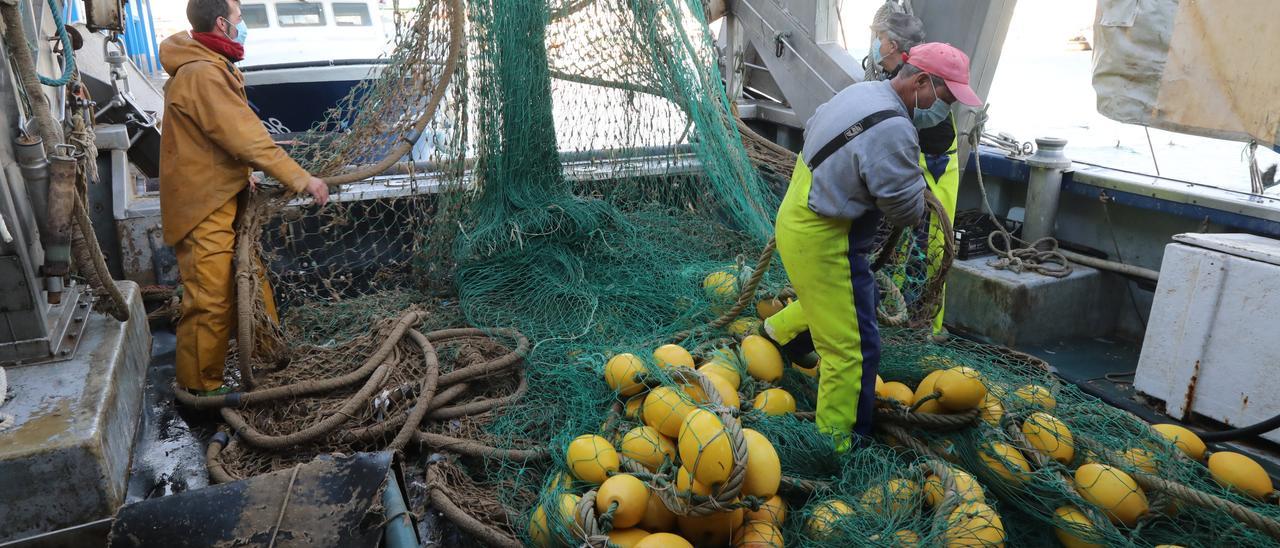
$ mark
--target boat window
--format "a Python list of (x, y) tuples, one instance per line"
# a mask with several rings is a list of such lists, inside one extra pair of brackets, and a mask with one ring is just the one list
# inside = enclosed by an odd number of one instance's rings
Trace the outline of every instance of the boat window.
[(266, 6), (262, 4), (241, 4), (241, 13), (243, 20), (249, 29), (266, 28), (269, 26), (269, 18), (267, 12)]
[(277, 19), (281, 27), (318, 26), (325, 26), (325, 19), (322, 4), (318, 3), (300, 3), (280, 3), (276, 4)]
[(372, 22), (369, 10), (367, 4), (359, 3), (332, 3), (335, 24), (338, 26), (371, 26)]

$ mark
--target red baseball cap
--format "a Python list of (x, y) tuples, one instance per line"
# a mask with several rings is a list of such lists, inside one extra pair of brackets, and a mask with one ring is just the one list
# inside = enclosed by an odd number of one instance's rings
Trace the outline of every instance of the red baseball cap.
[(907, 56), (907, 62), (926, 73), (944, 80), (948, 88), (960, 103), (970, 106), (979, 107), (984, 103), (969, 85), (969, 59), (966, 54), (949, 44), (933, 42), (918, 45), (910, 49)]

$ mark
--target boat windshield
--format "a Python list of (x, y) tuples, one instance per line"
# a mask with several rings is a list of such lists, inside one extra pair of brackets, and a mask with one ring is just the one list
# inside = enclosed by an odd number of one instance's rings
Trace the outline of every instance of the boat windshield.
[(282, 27), (324, 26), (326, 22), (322, 4), (316, 3), (281, 3), (275, 5), (278, 23)]
[(337, 26), (372, 26), (372, 21), (371, 16), (367, 4), (361, 3), (348, 3), (334, 2), (332, 6), (334, 21)]
[(241, 6), (241, 13), (243, 20), (248, 28), (252, 29), (265, 28), (269, 27), (269, 17), (267, 13), (267, 7), (263, 4), (245, 4)]

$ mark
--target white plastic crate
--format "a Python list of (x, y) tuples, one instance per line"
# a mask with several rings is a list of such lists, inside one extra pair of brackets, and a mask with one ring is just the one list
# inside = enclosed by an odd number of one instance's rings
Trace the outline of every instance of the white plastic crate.
[[(1280, 413), (1280, 268), (1280, 241), (1246, 234), (1180, 234), (1166, 248), (1156, 292), (1135, 379), (1135, 389), (1164, 401), (1168, 415), (1184, 419), (1192, 412), (1238, 427), (1250, 425)], [(1266, 438), (1280, 443), (1280, 431), (1266, 434)]]

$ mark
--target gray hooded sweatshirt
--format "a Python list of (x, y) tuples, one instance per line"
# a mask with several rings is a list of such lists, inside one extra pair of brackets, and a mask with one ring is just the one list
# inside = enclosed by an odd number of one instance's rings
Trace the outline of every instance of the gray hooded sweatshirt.
[(918, 135), (905, 105), (893, 90), (888, 80), (855, 84), (843, 90), (816, 110), (805, 126), (804, 158), (811, 158), (832, 139), (866, 116), (881, 110), (896, 110), (903, 115), (884, 120), (852, 140), (822, 162), (814, 172), (808, 202), (811, 211), (826, 217), (855, 219), (878, 207), (895, 226), (914, 226), (922, 219), (925, 209), (923, 193), (926, 186), (919, 163)]

